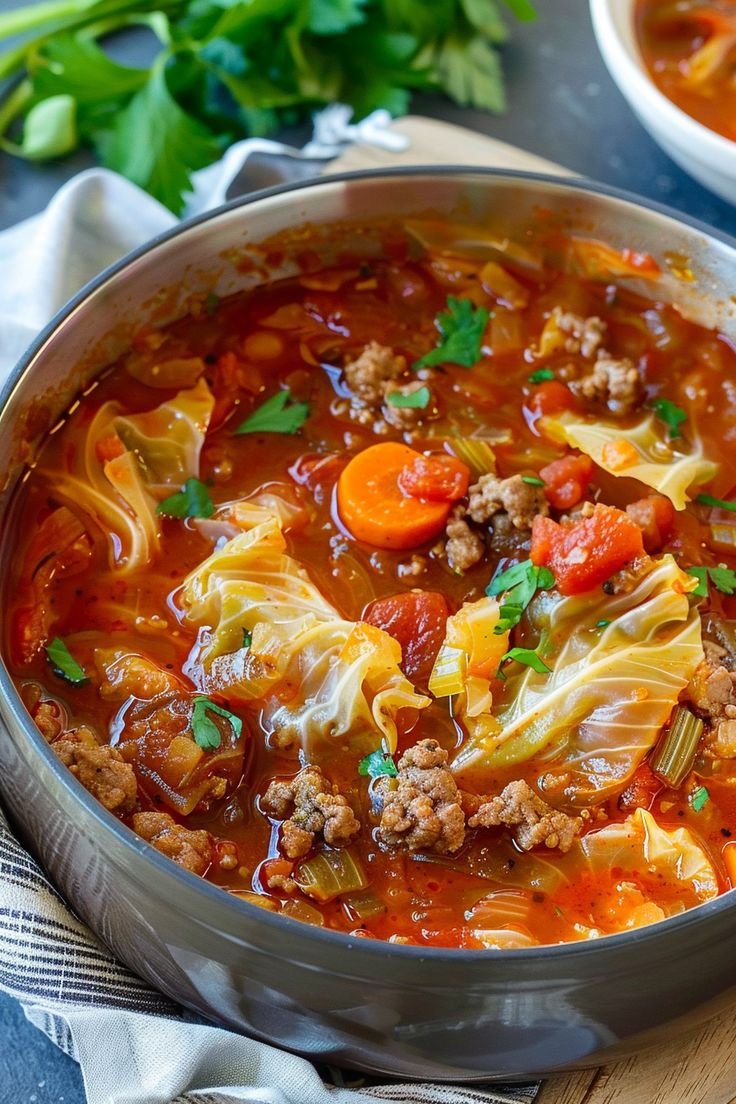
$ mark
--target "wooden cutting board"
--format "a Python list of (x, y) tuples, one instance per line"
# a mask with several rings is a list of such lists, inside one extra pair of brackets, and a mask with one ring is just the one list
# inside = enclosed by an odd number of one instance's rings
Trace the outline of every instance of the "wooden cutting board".
[[(736, 1010), (735, 1006), (696, 1031), (630, 1059), (613, 1063), (597, 1069), (551, 1078), (543, 1086), (536, 1104), (736, 1104)], [(418, 116), (409, 116), (393, 123), (391, 129), (409, 138), (412, 144), (403, 152), (390, 152), (359, 143), (354, 145), (328, 167), (328, 173), (402, 165), (450, 163), (536, 171), (551, 174), (572, 175), (569, 170), (512, 146), (461, 127)]]

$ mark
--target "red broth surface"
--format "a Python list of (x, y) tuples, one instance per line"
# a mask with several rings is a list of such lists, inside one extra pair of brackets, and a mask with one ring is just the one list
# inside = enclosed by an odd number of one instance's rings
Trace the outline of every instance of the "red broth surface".
[(713, 0), (709, 3), (698, 0), (638, 0), (636, 11), (636, 25), (639, 45), (650, 75), (659, 89), (675, 104), (704, 125), (728, 138), (736, 139), (736, 3), (732, 0)]
[[(568, 242), (566, 271), (495, 252), (483, 261), (432, 244), (432, 227), (417, 242), (396, 234), (390, 258), (315, 272), (224, 300), (195, 301), (188, 316), (161, 331), (146, 330), (51, 433), (15, 496), (6, 647), (17, 684), (45, 739), (91, 793), (165, 855), (229, 892), (304, 921), (368, 937), (426, 945), (501, 948), (595, 938), (671, 916), (731, 888), (736, 824), (736, 574), (736, 515), (731, 498), (736, 430), (736, 356), (730, 342), (656, 301), (655, 262), (590, 240)], [(652, 299), (627, 291), (628, 280), (652, 277)]]

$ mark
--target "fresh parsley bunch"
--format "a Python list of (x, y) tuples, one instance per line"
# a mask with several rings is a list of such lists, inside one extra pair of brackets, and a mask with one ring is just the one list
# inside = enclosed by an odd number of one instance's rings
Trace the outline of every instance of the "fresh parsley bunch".
[[(0, 42), (13, 41), (0, 55), (0, 80), (11, 84), (0, 107), (0, 145), (8, 152), (36, 161), (64, 155), (82, 144), (92, 146), (103, 164), (122, 173), (179, 214), (194, 171), (217, 159), (228, 144), (244, 135), (260, 135), (296, 121), (310, 111), (334, 100), (352, 105), (357, 119), (380, 107), (397, 116), (406, 112), (413, 89), (442, 89), (458, 103), (500, 112), (505, 104), (497, 47), (508, 35), (500, 12), (503, 4), (522, 21), (536, 16), (530, 0), (46, 0), (0, 15)], [(161, 46), (149, 69), (131, 68), (115, 63), (98, 44), (109, 33), (137, 24), (150, 28)], [(18, 129), (17, 142), (7, 137)]]

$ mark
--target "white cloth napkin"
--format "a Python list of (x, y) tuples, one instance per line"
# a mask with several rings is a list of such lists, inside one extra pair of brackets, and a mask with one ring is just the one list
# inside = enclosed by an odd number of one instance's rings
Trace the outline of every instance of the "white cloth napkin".
[[(26, 1017), (80, 1064), (89, 1104), (354, 1104), (367, 1100), (424, 1104), (531, 1104), (539, 1086), (495, 1087), (363, 1083), (354, 1075), (318, 1070), (305, 1060), (197, 1019), (155, 991), (125, 968), (68, 909), (34, 861), (16, 842), (0, 812), (0, 989), (21, 1001)], [(44, 212), (0, 234), (0, 385), (31, 340), (65, 302), (104, 267), (176, 222), (175, 216), (135, 186), (107, 170), (84, 171), (61, 188)], [(232, 148), (220, 163), (197, 174), (188, 215), (219, 204), (251, 152), (299, 153), (272, 141), (245, 141)], [(357, 136), (394, 149), (398, 136), (383, 134), (386, 118), (373, 116), (356, 131), (345, 114), (329, 108), (312, 142), (302, 153), (310, 158), (335, 156), (344, 141)]]

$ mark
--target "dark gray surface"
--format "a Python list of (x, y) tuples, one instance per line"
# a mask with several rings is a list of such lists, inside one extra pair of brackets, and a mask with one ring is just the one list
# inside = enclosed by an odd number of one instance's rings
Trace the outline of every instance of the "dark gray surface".
[[(506, 51), (510, 111), (501, 119), (457, 108), (441, 97), (424, 97), (415, 104), (416, 111), (475, 128), (562, 163), (579, 172), (665, 202), (731, 232), (736, 232), (736, 211), (693, 182), (658, 149), (631, 114), (603, 67), (592, 36), (585, 0), (539, 0), (542, 13), (536, 25), (515, 29), (513, 42)], [(25, 1021), (17, 1004), (0, 995), (0, 1104), (80, 1104), (85, 1099), (77, 1067)], [(7, 226), (41, 209), (61, 183), (92, 162), (85, 153), (49, 166), (29, 166), (0, 154), (0, 227)], [(124, 43), (122, 49), (131, 59), (136, 47)], [(13, 0), (0, 0), (0, 11), (14, 6)]]

